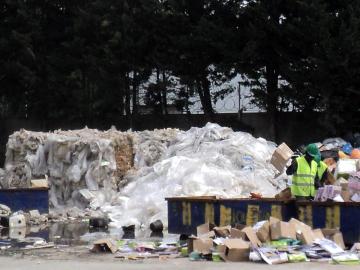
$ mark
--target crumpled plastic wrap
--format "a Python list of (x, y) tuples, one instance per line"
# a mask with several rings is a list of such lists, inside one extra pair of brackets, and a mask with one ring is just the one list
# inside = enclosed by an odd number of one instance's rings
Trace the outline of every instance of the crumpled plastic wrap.
[[(79, 130), (66, 131), (58, 130), (50, 133), (34, 132), (21, 130), (10, 136), (7, 147), (5, 179), (2, 183), (14, 178), (13, 183), (48, 175), (50, 190), (50, 205), (56, 208), (58, 213), (69, 211), (68, 216), (81, 216), (81, 211), (100, 211), (107, 214), (112, 221), (111, 225), (116, 227), (134, 225), (139, 227), (160, 219), (166, 226), (167, 216), (167, 207), (164, 197), (214, 195), (225, 198), (234, 197), (248, 197), (250, 192), (259, 192), (265, 197), (272, 197), (286, 186), (286, 181), (282, 181), (283, 176), (274, 179), (276, 171), (269, 161), (275, 148), (275, 144), (243, 132), (234, 132), (232, 129), (209, 123), (204, 128), (192, 128), (186, 132), (175, 129), (170, 129), (136, 132), (121, 132), (114, 129), (102, 131), (87, 128)], [(16, 171), (17, 165), (23, 169)], [(15, 178), (7, 177), (14, 174)]]
[(285, 181), (279, 181), (274, 178), (276, 172), (274, 168), (269, 162), (272, 154), (275, 149), (275, 145), (261, 138), (257, 139), (247, 133), (239, 132), (234, 132), (229, 128), (222, 127), (216, 124), (208, 123), (204, 128), (193, 128), (186, 132), (179, 132), (177, 137), (169, 146), (163, 154), (164, 158), (150, 167), (143, 167), (129, 177), (134, 180), (121, 190), (116, 201), (101, 207), (102, 211), (107, 212), (112, 221), (111, 225), (118, 227), (132, 225), (139, 226), (148, 224), (158, 219), (166, 223), (167, 217), (167, 211), (165, 197), (182, 196), (216, 195), (224, 198), (235, 197), (248, 197), (250, 192), (258, 192), (266, 196), (272, 197), (286, 185)]
[[(86, 128), (81, 130), (65, 131), (59, 130), (47, 133), (21, 130), (11, 135), (8, 139), (5, 166), (5, 175), (2, 181), (2, 187), (11, 188), (29, 187), (31, 178), (39, 178), (48, 175), (50, 190), (50, 202), (52, 206), (57, 207), (65, 206), (70, 208), (74, 206), (83, 208), (87, 205), (79, 200), (80, 195), (78, 191), (83, 188), (91, 190), (98, 190), (106, 186), (110, 186), (110, 189), (116, 191), (120, 176), (117, 174), (118, 164), (128, 162), (120, 169), (124, 169), (123, 176), (133, 163), (127, 161), (133, 159), (133, 152), (131, 138), (132, 134), (126, 132), (122, 132), (112, 129), (104, 132)], [(121, 152), (121, 161), (117, 162), (115, 153), (115, 149), (127, 148), (128, 151)], [(123, 142), (128, 144), (120, 144)]]
[[(147, 165), (151, 165), (160, 160), (168, 144), (176, 135), (178, 130), (170, 129), (136, 132), (122, 132), (112, 128), (106, 131), (84, 128), (85, 129), (67, 131), (59, 130), (52, 132), (33, 132), (22, 129), (9, 136), (6, 155), (5, 170), (0, 171), (0, 182), (1, 188), (16, 188), (29, 187), (31, 179), (44, 177), (44, 175), (48, 175), (50, 190), (50, 205), (57, 208), (62, 207), (69, 208), (76, 207), (83, 209), (88, 206), (90, 202), (84, 201), (79, 191), (84, 188), (93, 191), (98, 191), (96, 201), (89, 205), (93, 208), (113, 199), (115, 192), (127, 184), (129, 178), (125, 177), (132, 169)], [(134, 164), (134, 155), (139, 161)]]

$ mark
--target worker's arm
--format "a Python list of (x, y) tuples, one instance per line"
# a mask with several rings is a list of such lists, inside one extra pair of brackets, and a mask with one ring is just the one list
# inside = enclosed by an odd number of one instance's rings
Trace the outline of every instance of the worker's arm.
[(324, 186), (326, 182), (327, 178), (328, 180), (328, 175), (329, 173), (327, 169), (326, 169), (322, 176), (320, 180), (321, 186)]
[(289, 167), (287, 168), (286, 173), (288, 175), (293, 175), (297, 170), (297, 163), (296, 159), (294, 159)]

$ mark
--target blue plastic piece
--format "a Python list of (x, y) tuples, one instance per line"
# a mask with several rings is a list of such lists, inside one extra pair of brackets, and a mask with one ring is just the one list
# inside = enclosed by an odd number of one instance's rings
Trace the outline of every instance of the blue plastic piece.
[(353, 149), (352, 145), (350, 143), (346, 143), (342, 148), (342, 150), (345, 154), (350, 155)]

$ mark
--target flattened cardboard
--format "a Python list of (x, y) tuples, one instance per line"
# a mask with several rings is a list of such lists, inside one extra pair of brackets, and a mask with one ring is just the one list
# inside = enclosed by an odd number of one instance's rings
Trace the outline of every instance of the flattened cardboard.
[(343, 249), (345, 249), (345, 246), (342, 233), (341, 232), (337, 232), (332, 236), (332, 240), (339, 246)]
[(48, 185), (48, 180), (46, 179), (34, 179), (30, 181), (31, 183), (31, 188), (46, 188), (50, 187)]
[(257, 230), (256, 234), (259, 240), (264, 243), (270, 241), (270, 225), (269, 221), (267, 221)]
[(119, 249), (118, 248), (115, 242), (111, 239), (101, 239), (94, 242), (93, 245), (92, 251), (95, 252), (106, 252), (117, 253), (115, 252)]
[(194, 251), (198, 252), (202, 254), (210, 254), (213, 246), (213, 240), (211, 239), (193, 238), (189, 238), (188, 241), (188, 253), (190, 253)]
[(226, 261), (231, 261), (235, 262), (240, 261), (247, 261), (249, 260), (250, 248), (250, 243), (245, 241), (241, 239), (226, 239), (224, 242), (224, 246), (226, 247), (225, 252), (220, 256)]
[(242, 232), (244, 232), (246, 236), (246, 239), (244, 240), (249, 240), (250, 242), (253, 246), (257, 247), (261, 246), (262, 243), (261, 242), (258, 238), (255, 231), (252, 227), (247, 227), (243, 229)]
[(345, 246), (342, 234), (338, 229), (322, 229), (322, 232), (325, 237), (326, 238), (334, 242), (340, 247), (343, 249), (345, 248)]

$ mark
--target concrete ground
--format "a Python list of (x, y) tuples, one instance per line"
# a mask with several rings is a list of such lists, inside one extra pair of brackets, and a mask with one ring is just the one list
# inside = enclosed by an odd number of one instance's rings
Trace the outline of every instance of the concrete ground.
[(44, 258), (36, 256), (26, 256), (16, 255), (11, 257), (5, 256), (0, 257), (0, 269), (43, 270), (100, 270), (124, 269), (135, 270), (150, 270), (154, 269), (159, 270), (173, 270), (182, 269), (205, 270), (209, 269), (220, 270), (224, 269), (229, 270), (250, 270), (273, 269), (280, 270), (287, 269), (321, 270), (328, 269), (332, 270), (351, 269), (360, 269), (360, 266), (349, 266), (331, 265), (328, 263), (308, 263), (286, 264), (273, 266), (264, 264), (246, 262), (240, 263), (190, 262), (187, 258), (171, 259), (161, 261), (157, 259), (150, 259), (139, 261), (122, 261), (111, 256), (107, 256), (98, 255), (86, 257), (69, 256), (72, 258), (66, 258), (58, 259), (51, 257)]

